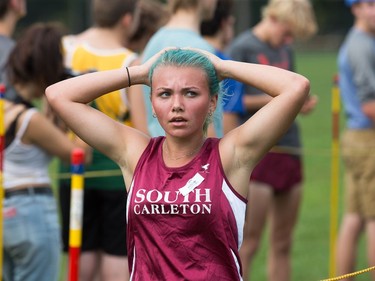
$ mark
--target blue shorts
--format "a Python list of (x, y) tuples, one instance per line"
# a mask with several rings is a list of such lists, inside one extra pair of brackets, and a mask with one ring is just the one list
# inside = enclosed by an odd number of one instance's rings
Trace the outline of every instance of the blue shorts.
[(4, 226), (3, 249), (4, 247), (3, 278), (4, 281), (24, 280), (33, 281), (54, 281), (58, 280), (60, 266), (61, 244), (61, 235), (58, 217), (56, 201), (52, 193), (48, 194), (18, 194), (5, 199), (3, 212), (4, 220)]

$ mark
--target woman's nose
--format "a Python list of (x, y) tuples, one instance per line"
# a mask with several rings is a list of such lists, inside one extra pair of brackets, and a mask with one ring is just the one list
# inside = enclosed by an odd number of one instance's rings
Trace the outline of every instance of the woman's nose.
[(178, 112), (183, 111), (183, 106), (182, 97), (178, 96), (180, 95), (175, 95), (173, 99), (172, 112)]

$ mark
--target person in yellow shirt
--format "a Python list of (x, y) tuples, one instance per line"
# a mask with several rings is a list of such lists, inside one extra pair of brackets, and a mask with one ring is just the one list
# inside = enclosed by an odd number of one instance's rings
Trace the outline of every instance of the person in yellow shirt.
[[(85, 172), (100, 172), (105, 175), (86, 178), (85, 183), (82, 234), (82, 241), (80, 267), (80, 281), (86, 281), (96, 280), (97, 276), (106, 281), (127, 280), (128, 276), (125, 215), (126, 211), (126, 191), (123, 178), (117, 164), (98, 151), (94, 149), (92, 164), (85, 168)], [(138, 63), (138, 55), (125, 47), (132, 28), (137, 0), (92, 0), (92, 14), (94, 25), (77, 35), (68, 35), (63, 38), (63, 44), (65, 64), (71, 75), (79, 75), (83, 73), (107, 70), (134, 65)], [(141, 86), (135, 86), (111, 92), (93, 101), (90, 105), (113, 119), (147, 133), (144, 107)], [(64, 252), (68, 250), (69, 217), (70, 203), (70, 181), (62, 179), (60, 183), (60, 203), (62, 212)], [(67, 172), (70, 168), (62, 165), (60, 171)]]

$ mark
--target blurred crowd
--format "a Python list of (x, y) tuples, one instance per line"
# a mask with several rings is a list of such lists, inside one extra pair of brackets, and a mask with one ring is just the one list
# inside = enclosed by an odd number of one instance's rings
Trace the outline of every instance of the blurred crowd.
[[(312, 3), (308, 0), (269, 0), (262, 9), (260, 21), (239, 34), (235, 34), (234, 0), (91, 0), (92, 25), (78, 34), (72, 34), (59, 22), (37, 22), (24, 29), (16, 41), (13, 36), (18, 21), (27, 15), (27, 0), (0, 0), (0, 51), (1, 83), (5, 86), (4, 119), (5, 127), (3, 177), (4, 196), (3, 281), (50, 281), (67, 278), (69, 268), (61, 268), (61, 257), (69, 252), (69, 235), (72, 193), (69, 178), (59, 177), (56, 189), (50, 175), (51, 160), (58, 158), (58, 171), (62, 174), (70, 172), (70, 155), (77, 146), (85, 151), (85, 170), (96, 176), (85, 178), (83, 195), (82, 242), (79, 264), (79, 281), (118, 280), (129, 280), (126, 214), (127, 194), (120, 168), (101, 151), (89, 146), (76, 136), (51, 108), (45, 98), (45, 89), (56, 82), (95, 72), (141, 65), (165, 47), (191, 47), (205, 50), (223, 59), (272, 66), (296, 72), (293, 44), (296, 40), (307, 40), (316, 34), (318, 28)], [(348, 131), (345, 138), (348, 190), (347, 208), (338, 242), (337, 264), (338, 274), (345, 274), (355, 270), (356, 249), (359, 235), (365, 228), (368, 235), (369, 263), (375, 265), (375, 226), (373, 218), (375, 194), (374, 176), (375, 162), (367, 157), (374, 148), (375, 94), (375, 0), (346, 0), (354, 15), (354, 24), (340, 52), (339, 61), (339, 76), (348, 118)], [(239, 250), (243, 280), (250, 280), (252, 263), (267, 225), (269, 226), (269, 251), (267, 257), (267, 276), (270, 281), (291, 281), (291, 251), (293, 243), (293, 232), (297, 223), (303, 192), (303, 164), (300, 126), (296, 119), (290, 128), (258, 164), (249, 177), (249, 192), (242, 245)], [(165, 134), (151, 106), (149, 86), (134, 85), (128, 88), (109, 93), (88, 104), (111, 118), (139, 130), (153, 138)], [(221, 84), (225, 94), (221, 95), (206, 136), (220, 138), (245, 122), (273, 99), (255, 88), (232, 79), (225, 79)], [(310, 114), (318, 104), (317, 96), (310, 94), (299, 114)], [(358, 147), (367, 149), (360, 153)]]

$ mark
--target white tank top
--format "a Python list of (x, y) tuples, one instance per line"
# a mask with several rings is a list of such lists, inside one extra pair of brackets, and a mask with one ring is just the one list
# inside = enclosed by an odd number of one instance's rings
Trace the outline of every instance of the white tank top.
[(4, 150), (4, 188), (7, 189), (21, 185), (46, 184), (50, 184), (51, 182), (49, 175), (49, 165), (52, 157), (42, 149), (35, 145), (26, 144), (22, 143), (21, 139), (25, 132), (29, 124), (32, 115), (38, 111), (33, 108), (27, 110), (23, 119), (23, 121), (12, 143)]

